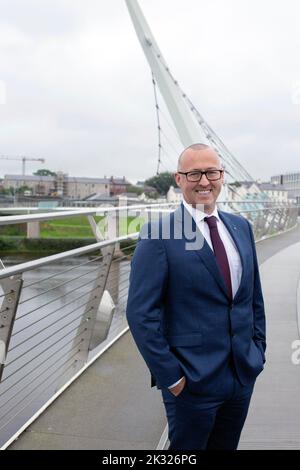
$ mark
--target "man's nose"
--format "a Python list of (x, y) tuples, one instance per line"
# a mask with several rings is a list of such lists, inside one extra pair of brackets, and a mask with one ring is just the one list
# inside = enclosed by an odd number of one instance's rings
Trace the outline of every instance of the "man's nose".
[(202, 174), (202, 176), (199, 182), (199, 184), (206, 185), (210, 184), (210, 182), (207, 178), (206, 174)]

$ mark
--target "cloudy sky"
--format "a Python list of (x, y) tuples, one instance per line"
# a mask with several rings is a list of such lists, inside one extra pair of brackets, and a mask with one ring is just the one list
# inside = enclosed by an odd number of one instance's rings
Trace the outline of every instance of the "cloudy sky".
[[(0, 155), (42, 157), (46, 159), (44, 167), (56, 171), (60, 170), (74, 176), (125, 176), (133, 182), (155, 174), (158, 148), (155, 108), (150, 70), (136, 35), (124, 0), (0, 0), (0, 113), (1, 117), (0, 138)], [(246, 169), (256, 178), (266, 180), (274, 173), (300, 170), (300, 63), (299, 0), (139, 0), (140, 5), (172, 73), (204, 117)], [(164, 169), (174, 170), (177, 146), (172, 144), (172, 130), (169, 126), (171, 144), (165, 143), (167, 153), (163, 158)], [(21, 162), (1, 160), (0, 175), (21, 173)], [(42, 165), (37, 162), (28, 162), (26, 172), (30, 174)], [(167, 119), (162, 125), (168, 126)]]

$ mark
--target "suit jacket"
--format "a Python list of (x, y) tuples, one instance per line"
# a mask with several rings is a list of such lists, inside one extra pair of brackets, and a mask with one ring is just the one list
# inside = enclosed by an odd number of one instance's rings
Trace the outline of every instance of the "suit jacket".
[(184, 228), (186, 221), (191, 222), (195, 235), (200, 233), (194, 221), (182, 204), (179, 208), (169, 216), (170, 236), (166, 238), (162, 234), (162, 220), (155, 225), (156, 239), (144, 238), (154, 228), (149, 224), (144, 226), (132, 260), (127, 308), (127, 320), (134, 339), (151, 373), (153, 386), (155, 384), (160, 388), (168, 387), (185, 375), (189, 389), (196, 393), (212, 392), (221, 386), (229, 359), (231, 356), (241, 383), (245, 385), (250, 384), (263, 369), (265, 360), (266, 339), (265, 332), (265, 314), (254, 239), (250, 223), (241, 216), (219, 211), (219, 215), (232, 237), (239, 252), (242, 264), (242, 276), (240, 285), (233, 300), (229, 298), (224, 280), (213, 253), (205, 239), (202, 248), (186, 249), (187, 240)]

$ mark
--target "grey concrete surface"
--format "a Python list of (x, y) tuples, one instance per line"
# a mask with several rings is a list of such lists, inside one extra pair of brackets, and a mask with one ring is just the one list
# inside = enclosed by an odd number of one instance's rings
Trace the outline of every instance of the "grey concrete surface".
[(283, 234), (268, 238), (268, 239), (258, 242), (256, 246), (257, 248), (257, 252), (260, 264), (261, 264), (272, 256), (285, 248), (294, 244), (300, 241), (300, 217), (298, 217), (298, 225), (294, 228), (287, 232)]
[(299, 398), (300, 384), (300, 365), (293, 364), (291, 356), (294, 350), (291, 345), (293, 341), (299, 339), (299, 326), (297, 320), (297, 288), (300, 272), (300, 236), (298, 242), (278, 252), (262, 264), (260, 268), (266, 309), (267, 327), (267, 348), (265, 369), (257, 380), (247, 420), (240, 441), (239, 449), (300, 449), (300, 402)]
[(104, 449), (155, 449), (165, 425), (164, 412), (160, 392), (150, 388), (150, 377), (129, 332), (122, 337), (79, 377), (9, 448), (10, 449)]

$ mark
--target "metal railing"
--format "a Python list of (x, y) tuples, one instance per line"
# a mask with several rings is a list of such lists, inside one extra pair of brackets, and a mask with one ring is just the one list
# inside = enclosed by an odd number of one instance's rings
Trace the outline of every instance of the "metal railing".
[[(5, 446), (55, 397), (97, 357), (100, 351), (128, 330), (125, 314), (130, 268), (130, 260), (139, 231), (111, 238), (109, 228), (121, 220), (117, 216), (125, 209), (125, 217), (133, 217), (130, 229), (138, 227), (149, 218), (159, 218), (164, 212), (173, 210), (177, 205), (163, 205), (135, 206), (90, 210), (3, 217), (0, 221), (0, 225), (29, 222), (86, 215), (90, 223), (97, 241), (89, 245), (53, 255), (8, 267), (0, 266), (0, 446)], [(236, 210), (230, 202), (221, 202), (222, 208), (244, 215), (253, 223), (256, 240), (290, 228), (297, 223), (297, 208), (279, 204), (262, 208), (255, 207), (250, 210)], [(109, 220), (99, 228), (94, 218), (101, 210)]]
[[(0, 338), (2, 353), (0, 369), (1, 373), (0, 396), (0, 445), (2, 445), (67, 382), (82, 369), (97, 352), (99, 346), (114, 338), (127, 327), (124, 313), (130, 267), (129, 257), (138, 234), (134, 234), (129, 237), (120, 237), (116, 240), (103, 241), (63, 253), (5, 268), (0, 271), (0, 284), (2, 288), (0, 295)], [(124, 240), (131, 241), (116, 254), (114, 246)]]
[[(267, 201), (222, 201), (222, 207), (223, 209), (243, 216), (251, 222), (254, 234), (255, 240), (259, 241), (269, 237), (286, 231), (294, 227), (297, 223), (299, 210), (299, 206), (290, 203)], [(248, 209), (249, 204), (254, 208)], [(245, 206), (248, 208), (243, 208), (238, 206)]]

